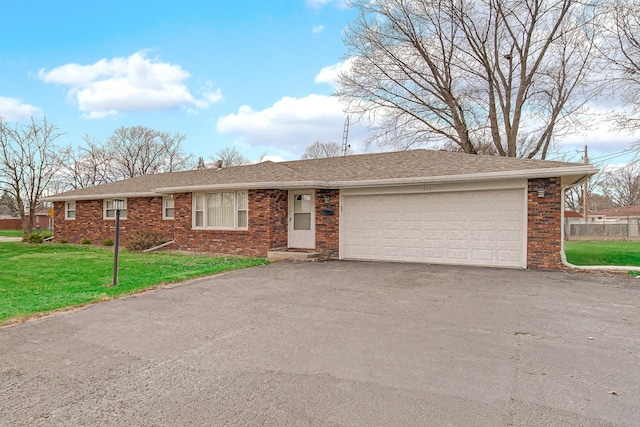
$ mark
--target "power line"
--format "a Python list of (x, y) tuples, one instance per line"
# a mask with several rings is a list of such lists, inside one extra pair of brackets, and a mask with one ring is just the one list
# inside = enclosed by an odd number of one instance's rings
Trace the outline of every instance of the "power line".
[(610, 160), (630, 154), (638, 151), (635, 149), (627, 149), (620, 152), (615, 153), (611, 153), (609, 154), (596, 157), (590, 159), (592, 164), (596, 164), (603, 163)]

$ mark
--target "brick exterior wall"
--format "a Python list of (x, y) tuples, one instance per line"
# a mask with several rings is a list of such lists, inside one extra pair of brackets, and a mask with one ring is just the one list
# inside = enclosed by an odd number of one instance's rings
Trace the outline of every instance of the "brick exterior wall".
[(192, 229), (192, 193), (175, 194), (175, 233), (176, 241), (175, 248), (183, 250), (250, 256), (266, 256), (269, 249), (287, 246), (288, 191), (282, 190), (248, 190), (248, 230), (212, 230)]
[[(127, 218), (120, 221), (121, 238), (124, 245), (128, 234), (135, 230), (150, 229), (160, 232), (166, 241), (176, 240), (170, 248), (191, 251), (247, 256), (266, 256), (268, 251), (275, 248), (286, 248), (288, 244), (288, 190), (248, 190), (248, 230), (214, 230), (192, 229), (192, 193), (179, 193), (174, 195), (174, 220), (162, 220), (162, 198), (127, 198)], [(103, 200), (76, 201), (76, 220), (64, 220), (64, 202), (54, 203), (55, 219), (55, 240), (65, 239), (72, 243), (80, 243), (85, 237), (95, 244), (101, 244), (105, 239), (113, 239), (115, 220), (103, 220)], [(339, 190), (317, 190), (316, 195), (316, 250), (323, 253), (326, 258), (337, 258), (339, 247), (338, 237), (339, 223)], [(329, 202), (325, 202), (325, 196), (329, 197)], [(328, 215), (329, 211), (333, 211), (333, 215)]]
[[(160, 233), (166, 241), (176, 239), (171, 248), (191, 251), (250, 256), (266, 256), (270, 249), (288, 247), (288, 190), (248, 190), (248, 230), (192, 230), (192, 193), (174, 194), (174, 220), (162, 220), (162, 197), (132, 198), (127, 200), (128, 218), (121, 221), (121, 239), (125, 243), (127, 234), (140, 229), (152, 229)], [(527, 268), (540, 269), (562, 269), (560, 256), (561, 240), (561, 190), (559, 178), (529, 179), (528, 192)], [(103, 200), (76, 201), (76, 220), (64, 220), (64, 202), (54, 202), (55, 220), (55, 240), (66, 239), (72, 243), (80, 243), (83, 238), (89, 238), (93, 244), (100, 244), (106, 239), (113, 238), (115, 220), (103, 220)], [(327, 258), (337, 258), (339, 254), (339, 222), (340, 218), (339, 189), (316, 189), (316, 251), (320, 252)], [(542, 199), (538, 197), (538, 189), (541, 185), (545, 187), (545, 195)]]
[[(559, 269), (563, 268), (560, 255), (561, 245), (561, 193), (560, 178), (542, 178), (528, 180), (527, 202), (528, 208), (527, 268), (540, 269)], [(545, 194), (543, 198), (538, 197), (538, 189), (541, 185), (545, 187)]]
[[(316, 251), (321, 252), (325, 258), (339, 258), (339, 200), (339, 190), (335, 189), (318, 189), (316, 193)], [(329, 201), (325, 202), (325, 197), (329, 197)]]
[[(101, 244), (105, 239), (114, 239), (115, 227), (115, 219), (103, 220), (103, 200), (76, 201), (76, 220), (65, 220), (64, 202), (54, 202), (54, 235), (56, 240), (65, 239), (72, 243), (80, 243), (85, 238), (89, 239), (93, 244)], [(173, 239), (173, 232), (174, 220), (162, 220), (162, 197), (149, 197), (145, 198), (127, 198), (127, 218), (120, 221), (120, 239), (124, 246), (127, 236), (135, 230), (152, 229), (161, 235), (164, 240), (169, 241)]]

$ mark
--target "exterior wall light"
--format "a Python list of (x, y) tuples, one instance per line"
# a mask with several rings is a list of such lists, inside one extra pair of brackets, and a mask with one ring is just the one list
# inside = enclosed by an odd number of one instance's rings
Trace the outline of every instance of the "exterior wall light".
[(327, 196), (324, 197), (324, 199), (325, 203), (329, 203), (331, 199), (331, 197), (327, 195)]
[(537, 193), (539, 198), (544, 198), (545, 194), (545, 187), (542, 185), (541, 184), (538, 188)]

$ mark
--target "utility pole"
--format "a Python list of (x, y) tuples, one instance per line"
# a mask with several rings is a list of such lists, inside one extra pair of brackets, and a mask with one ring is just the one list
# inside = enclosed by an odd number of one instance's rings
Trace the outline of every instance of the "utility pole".
[[(590, 178), (588, 178), (584, 181), (583, 186), (583, 216), (586, 224), (588, 221), (588, 183)], [(588, 164), (588, 149), (587, 145), (585, 145), (584, 150), (584, 154), (583, 163)]]

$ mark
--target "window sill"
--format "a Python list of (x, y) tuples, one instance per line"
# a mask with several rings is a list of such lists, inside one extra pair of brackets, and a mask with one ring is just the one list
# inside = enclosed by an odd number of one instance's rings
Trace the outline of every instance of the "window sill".
[(234, 228), (214, 227), (192, 227), (192, 230), (197, 231), (240, 231), (238, 232), (248, 231), (248, 228)]

